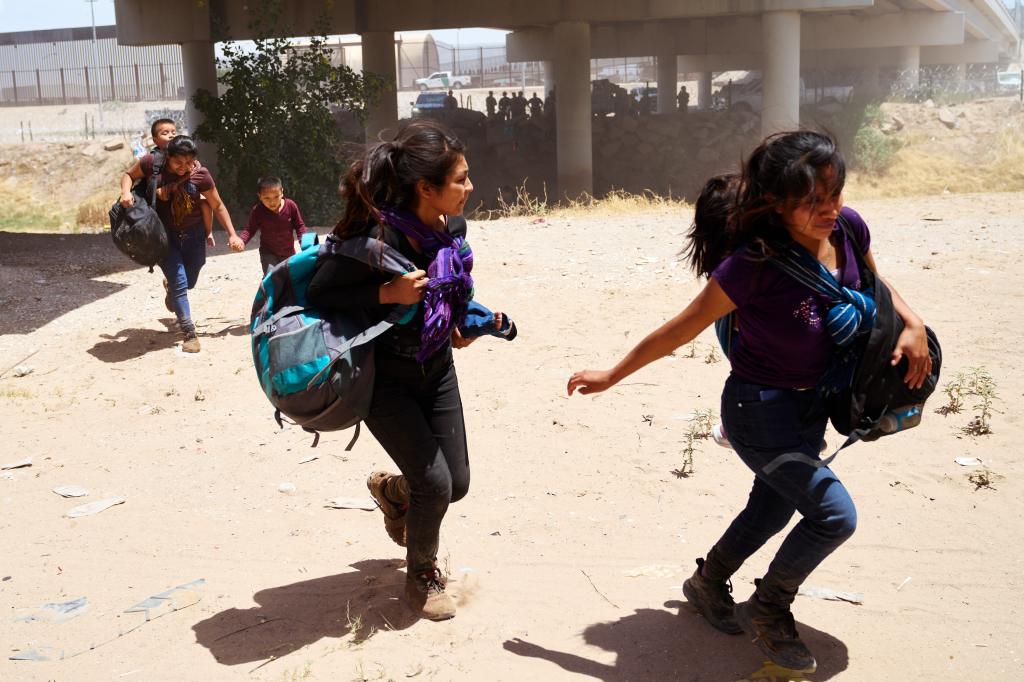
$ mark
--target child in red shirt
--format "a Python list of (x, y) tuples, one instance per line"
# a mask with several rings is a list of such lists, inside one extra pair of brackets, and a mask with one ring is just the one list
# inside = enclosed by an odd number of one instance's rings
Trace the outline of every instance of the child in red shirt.
[(261, 264), (264, 275), (275, 265), (285, 260), (295, 253), (294, 241), (310, 230), (305, 225), (297, 204), (292, 200), (284, 197), (282, 181), (276, 177), (271, 176), (259, 179), (258, 194), (259, 202), (253, 206), (246, 226), (239, 236), (246, 245), (257, 232), (261, 232), (259, 251)]

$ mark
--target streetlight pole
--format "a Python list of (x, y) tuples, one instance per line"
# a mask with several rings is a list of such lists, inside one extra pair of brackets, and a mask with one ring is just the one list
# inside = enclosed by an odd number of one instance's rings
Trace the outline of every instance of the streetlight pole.
[(98, 105), (98, 113), (101, 131), (104, 125), (103, 121), (102, 104), (102, 97), (100, 79), (99, 75), (100, 71), (99, 63), (94, 6), (98, 0), (84, 0), (90, 4), (90, 8), (92, 23), (92, 42), (94, 61), (96, 89)]

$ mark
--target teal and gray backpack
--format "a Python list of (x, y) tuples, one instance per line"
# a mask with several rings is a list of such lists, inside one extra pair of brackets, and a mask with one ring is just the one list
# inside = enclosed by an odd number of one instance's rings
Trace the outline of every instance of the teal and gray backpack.
[(315, 435), (313, 447), (319, 442), (319, 432), (340, 430), (356, 426), (355, 434), (346, 449), (351, 449), (359, 435), (359, 422), (369, 414), (374, 378), (373, 340), (409, 314), (411, 306), (396, 306), (385, 319), (373, 325), (362, 311), (344, 312), (312, 308), (306, 297), (307, 288), (319, 262), (331, 258), (353, 258), (385, 272), (401, 274), (417, 269), (408, 259), (382, 241), (369, 237), (359, 237), (340, 241), (330, 236), (323, 244), (312, 243), (315, 235), (307, 234), (301, 251), (271, 269), (264, 278), (253, 303), (250, 322), (251, 343), (254, 363), (261, 387), (275, 409), (275, 419), (283, 427), (282, 415)]

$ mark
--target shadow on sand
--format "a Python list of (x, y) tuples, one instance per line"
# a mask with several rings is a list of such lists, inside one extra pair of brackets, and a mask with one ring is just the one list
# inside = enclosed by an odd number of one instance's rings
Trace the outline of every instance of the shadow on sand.
[(365, 641), (381, 629), (404, 630), (420, 619), (408, 609), (400, 597), (404, 588), (405, 572), (399, 569), (404, 562), (396, 560), (368, 560), (351, 564), (356, 571), (323, 577), (259, 591), (253, 596), (258, 606), (247, 609), (228, 609), (192, 626), (198, 643), (208, 648), (218, 662), (227, 666), (281, 658), (323, 638), (339, 638), (352, 633), (356, 642)]
[[(103, 362), (118, 363), (138, 358), (150, 352), (164, 350), (175, 347), (182, 339), (174, 318), (162, 318), (158, 320), (165, 326), (164, 330), (140, 328), (129, 328), (121, 330), (114, 334), (100, 334), (102, 340), (86, 351)], [(243, 336), (249, 333), (246, 324), (230, 322), (222, 318), (209, 318), (197, 328), (197, 335), (201, 340), (205, 338), (222, 338), (226, 336)]]
[(680, 609), (677, 615), (667, 610), (641, 609), (616, 621), (592, 624), (583, 631), (583, 639), (589, 645), (617, 653), (615, 664), (609, 665), (575, 654), (554, 650), (520, 639), (507, 640), (503, 645), (505, 649), (518, 655), (545, 659), (567, 671), (607, 682), (626, 680), (699, 680), (703, 682), (748, 680), (775, 681), (812, 679), (816, 681), (830, 679), (848, 667), (848, 654), (845, 644), (830, 635), (805, 625), (798, 625), (801, 636), (818, 659), (817, 671), (806, 675), (785, 670), (766, 662), (759, 650), (742, 635), (731, 636), (714, 630), (683, 601), (671, 601), (664, 604), (667, 609)]

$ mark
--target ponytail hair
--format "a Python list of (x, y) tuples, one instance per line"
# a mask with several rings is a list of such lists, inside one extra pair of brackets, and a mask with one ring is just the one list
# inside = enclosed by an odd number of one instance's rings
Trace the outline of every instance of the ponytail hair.
[(346, 202), (343, 216), (333, 230), (334, 235), (342, 239), (368, 233), (374, 224), (381, 222), (380, 208), (390, 205), (413, 209), (417, 200), (417, 184), (422, 180), (434, 187), (443, 187), (452, 169), (464, 154), (466, 148), (448, 129), (436, 122), (428, 120), (415, 120), (403, 126), (393, 140), (377, 142), (367, 148), (363, 156), (352, 163), (341, 182), (340, 191)]
[(696, 202), (693, 222), (688, 235), (688, 243), (683, 252), (695, 274), (709, 277), (714, 270), (735, 247), (729, 227), (730, 219), (734, 213), (740, 178), (738, 173), (733, 172), (714, 176), (707, 181)]

